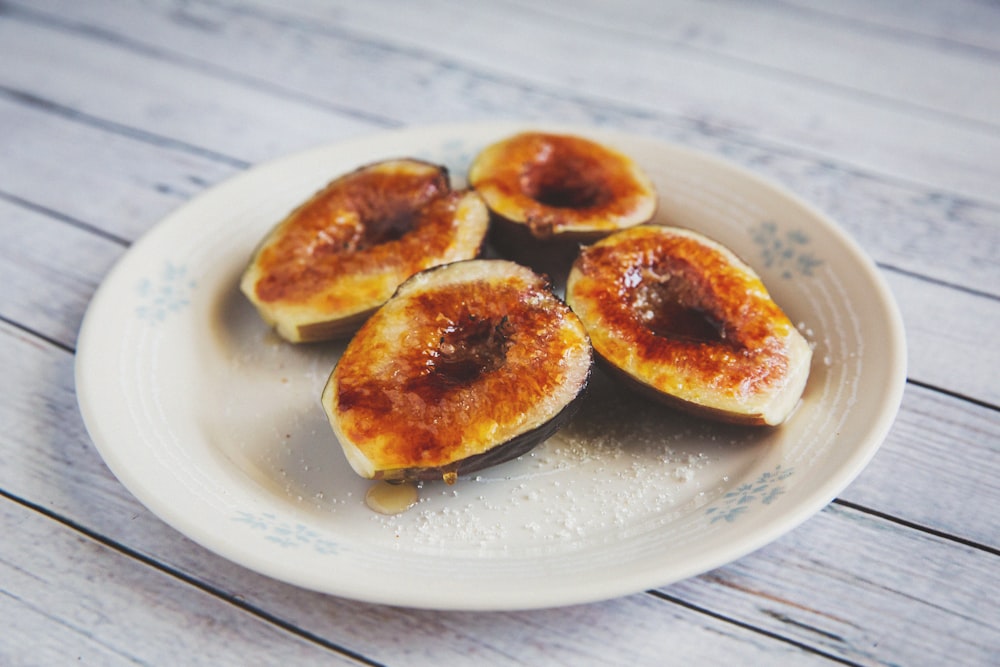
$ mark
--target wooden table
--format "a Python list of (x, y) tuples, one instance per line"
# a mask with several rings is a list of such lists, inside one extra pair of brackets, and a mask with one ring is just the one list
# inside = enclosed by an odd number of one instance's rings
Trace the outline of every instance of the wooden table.
[[(0, 5), (0, 390), (0, 621), (0, 663), (7, 665), (124, 664), (824, 664), (987, 665), (1000, 661), (1000, 344), (1000, 7), (989, 2), (904, 3), (891, 0), (720, 2), (402, 2), (91, 0), (1, 0)], [(82, 425), (74, 388), (74, 355), (80, 321), (99, 283), (132, 243), (178, 206), (257, 163), (308, 147), (404, 126), (503, 118), (602, 126), (663, 139), (723, 156), (789, 188), (833, 217), (874, 258), (900, 305), (909, 339), (908, 381), (896, 423), (871, 464), (835, 501), (792, 532), (742, 559), (694, 578), (632, 596), (565, 608), (487, 613), (412, 610), (352, 601), (297, 588), (242, 568), (191, 542), (148, 511), (110, 474)]]

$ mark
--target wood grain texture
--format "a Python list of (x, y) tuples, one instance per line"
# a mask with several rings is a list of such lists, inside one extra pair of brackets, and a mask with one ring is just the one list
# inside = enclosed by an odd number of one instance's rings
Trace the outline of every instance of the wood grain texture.
[[(1000, 63), (968, 50), (943, 50), (921, 40), (871, 29), (859, 30), (855, 24), (818, 12), (789, 12), (787, 5), (720, 0), (712, 3), (675, 0), (669, 3), (630, 3), (629, 10), (598, 0), (584, 2), (507, 0), (493, 3), (489, 9), (467, 8), (452, 0), (437, 3), (451, 20), (415, 23), (418, 12), (406, 3), (397, 3), (388, 21), (382, 10), (360, 5), (333, 8), (320, 0), (293, 9), (297, 16), (372, 35), (391, 35), (401, 42), (419, 44), (430, 51), (435, 38), (447, 44), (434, 49), (447, 48), (468, 60), (468, 51), (478, 52), (485, 66), (490, 53), (471, 46), (480, 35), (461, 28), (469, 23), (478, 24), (485, 15), (515, 42), (537, 43), (558, 31), (560, 43), (573, 45), (572, 56), (586, 56), (585, 51), (595, 51), (594, 60), (627, 42), (636, 49), (622, 54), (626, 66), (635, 62), (634, 81), (643, 80), (635, 70), (650, 62), (649, 51), (667, 52), (693, 67), (716, 63), (744, 74), (774, 81), (791, 80), (803, 89), (827, 90), (846, 97), (854, 96), (882, 106), (904, 105), (918, 113), (939, 114), (959, 124), (965, 121), (997, 130), (998, 120), (988, 111), (1000, 104), (1000, 90), (983, 88), (982, 82), (1000, 77)], [(532, 51), (525, 49), (489, 65), (524, 70), (514, 58), (532, 58)], [(593, 72), (589, 60), (576, 61), (576, 82)], [(278, 14), (285, 3), (269, 0), (265, 3)], [(486, 48), (496, 48), (500, 43), (490, 40)]]
[(18, 66), (0, 70), (0, 85), (11, 94), (16, 92), (80, 120), (117, 126), (124, 131), (141, 129), (147, 136), (251, 163), (376, 129), (387, 125), (339, 111), (335, 104), (325, 105), (288, 97), (245, 80), (220, 75), (141, 51), (130, 51), (122, 45), (85, 32), (67, 30), (51, 23), (0, 21), (0, 41), (18, 54)]
[[(897, 273), (885, 273), (886, 277), (902, 311), (907, 338), (909, 366), (907, 371), (909, 378), (1000, 406), (1000, 386), (992, 369), (1000, 367), (1000, 347), (982, 344), (982, 331), (989, 331), (1000, 324), (1000, 300)], [(941, 327), (945, 321), (949, 326)]]
[[(1000, 467), (1000, 350), (983, 334), (1000, 328), (1000, 85), (1000, 8), (993, 2), (908, 3), (895, 0), (716, 2), (636, 0), (625, 8), (591, 0), (382, 3), (255, 0), (0, 0), (0, 342), (0, 623), (0, 663), (9, 664), (445, 664), (992, 664), (1000, 651), (1000, 610), (991, 594), (998, 586)], [(875, 259), (899, 302), (909, 338), (909, 382), (897, 420), (873, 461), (831, 506), (769, 546), (707, 574), (643, 594), (564, 609), (485, 614), (417, 611), (352, 602), (295, 588), (239, 567), (190, 542), (145, 509), (108, 471), (86, 433), (76, 406), (72, 355), (80, 322), (95, 288), (130, 244), (182, 204), (253, 165), (298, 149), (402, 125), (509, 118), (603, 126), (663, 139), (722, 156), (786, 187), (833, 217)]]
[[(159, 142), (138, 141), (133, 137), (96, 128), (91, 124), (70, 121), (59, 115), (38, 112), (34, 107), (0, 96), (0, 122), (18, 131), (0, 135), (0, 148), (7, 157), (0, 166), (0, 192), (40, 207), (50, 209), (124, 239), (134, 240), (153, 225), (206, 187), (238, 173), (243, 168)], [(51, 154), (58, 149), (58, 158)]]
[(963, 547), (851, 510), (832, 505), (806, 524), (753, 555), (703, 577), (672, 586), (664, 591), (698, 606), (709, 605), (730, 610), (741, 608), (753, 622), (856, 663), (945, 664), (960, 654), (964, 663), (987, 665), (1000, 650), (1000, 618), (990, 590), (999, 575), (995, 555), (970, 547)]
[[(337, 19), (320, 21), (281, 10), (232, 8), (217, 4), (177, 5), (166, 1), (160, 6), (161, 20), (157, 31), (135, 31), (136, 22), (153, 18), (146, 7), (116, 1), (113, 11), (100, 2), (82, 3), (56, 15), (46, 9), (48, 0), (17, 11), (53, 22), (102, 30), (119, 42), (240, 78), (251, 76), (262, 84), (311, 99), (336, 100), (355, 108), (375, 109), (380, 118), (405, 111), (410, 123), (450, 121), (499, 115), (532, 115), (531, 102), (534, 97), (587, 98), (596, 106), (629, 107), (644, 115), (668, 113), (785, 148), (830, 155), (862, 168), (949, 188), (956, 193), (997, 203), (992, 185), (999, 174), (991, 158), (1000, 148), (1000, 134), (854, 99), (833, 91), (815, 90), (756, 72), (733, 72), (724, 64), (627, 39), (607, 40), (601, 26), (554, 19), (546, 26), (538, 18), (492, 5), (451, 4), (431, 12), (403, 2), (353, 29), (343, 28), (347, 15), (360, 22), (347, 8), (326, 9)], [(507, 48), (510, 43), (545, 45), (543, 50)], [(328, 62), (353, 75), (349, 78), (330, 71)], [(936, 156), (933, 167), (926, 159), (929, 150)]]
[[(733, 45), (724, 31), (742, 29), (737, 6), (672, 3), (662, 10), (657, 2), (631, 6), (629, 12), (615, 12), (603, 4), (584, 21), (578, 11), (551, 9), (548, 4), (500, 3), (478, 6), (444, 0), (441, 12), (429, 13), (403, 2), (388, 16), (368, 17), (340, 8), (333, 13), (317, 2), (306, 23), (290, 22), (292, 27), (320, 36), (349, 34), (350, 38), (378, 42), (390, 37), (426, 58), (449, 62), (462, 55), (470, 76), (494, 76), (556, 91), (569, 89), (602, 102), (625, 100), (630, 107), (653, 113), (670, 113), (697, 118), (736, 133), (806, 151), (815, 151), (845, 159), (863, 168), (901, 175), (922, 183), (947, 182), (959, 192), (995, 200), (989, 183), (989, 147), (1000, 140), (992, 123), (969, 125), (843, 92), (844, 84), (803, 85), (802, 55), (793, 81), (781, 70), (741, 66), (760, 50), (753, 44)], [(829, 44), (831, 58), (839, 58), (841, 75), (854, 83), (866, 73), (881, 72), (884, 79), (915, 80), (923, 76), (912, 60), (876, 59), (853, 44), (838, 49)], [(923, 57), (950, 69), (942, 84), (981, 91), (981, 83), (997, 76), (996, 64), (976, 62), (971, 75), (967, 61), (950, 63), (928, 50)], [(807, 53), (822, 52), (811, 35), (767, 24), (755, 33), (763, 41), (778, 33), (789, 54), (801, 53), (803, 45), (811, 45)], [(724, 60), (715, 52), (692, 48), (690, 36), (679, 44), (660, 36), (678, 29), (689, 36), (701, 30), (732, 49)], [(937, 157), (953, 167), (948, 175), (922, 161), (932, 143)], [(545, 44), (545, 49), (508, 49), (508, 43)], [(618, 34), (608, 34), (626, 21), (640, 32), (620, 27)], [(913, 68), (913, 73), (893, 67), (900, 61)], [(287, 13), (275, 8), (270, 16), (283, 17)], [(961, 91), (949, 90), (949, 94), (960, 98)]]
[(5, 628), (0, 646), (0, 662), (7, 665), (86, 664), (112, 665), (167, 664), (181, 657), (186, 665), (309, 664), (358, 665), (357, 660), (286, 632), (266, 620), (255, 618), (226, 601), (162, 573), (6, 498), (0, 498), (0, 530), (6, 536), (0, 548), (0, 618)]
[(1000, 468), (1000, 423), (995, 410), (910, 383), (906, 388), (900, 412), (885, 442), (870, 464), (852, 484), (839, 495), (841, 500), (914, 524), (973, 542), (1000, 552), (1000, 515), (982, 509), (994, 499), (1000, 499), (1000, 482), (994, 474), (976, 474), (977, 470), (994, 471)]
[(903, 39), (924, 39), (930, 45), (942, 50), (956, 49), (973, 51), (985, 58), (1000, 55), (1000, 46), (996, 38), (1000, 25), (1000, 16), (994, 3), (977, 0), (957, 0), (946, 3), (930, 3), (920, 6), (918, 11), (912, 11), (915, 7), (905, 0), (846, 0), (833, 4), (818, 0), (785, 0), (782, 4), (818, 15), (826, 20), (837, 20), (848, 26), (880, 30)]
[(73, 347), (86, 306), (101, 280), (125, 249), (121, 244), (39, 210), (24, 206), (21, 202), (5, 199), (0, 194), (0, 284), (5, 286), (4, 295), (0, 300), (0, 315), (68, 347)]

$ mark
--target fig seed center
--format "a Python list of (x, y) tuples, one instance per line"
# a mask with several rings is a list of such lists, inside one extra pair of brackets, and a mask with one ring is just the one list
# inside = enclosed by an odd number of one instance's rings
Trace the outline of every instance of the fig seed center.
[(588, 161), (565, 154), (561, 160), (547, 160), (533, 165), (522, 174), (521, 185), (523, 192), (542, 205), (557, 208), (582, 210), (602, 206), (612, 199), (613, 195), (606, 180), (607, 176)]
[(489, 318), (481, 318), (469, 313), (462, 321), (445, 327), (440, 338), (437, 353), (428, 361), (428, 365), (433, 374), (437, 375), (440, 382), (447, 385), (466, 384), (485, 374), (498, 369), (503, 365), (510, 342), (511, 327), (506, 316), (496, 320)]
[(627, 278), (633, 289), (633, 307), (638, 319), (655, 335), (665, 338), (695, 342), (718, 343), (726, 341), (724, 322), (714, 316), (705, 288), (681, 275), (670, 273), (661, 276), (646, 268), (644, 275)]

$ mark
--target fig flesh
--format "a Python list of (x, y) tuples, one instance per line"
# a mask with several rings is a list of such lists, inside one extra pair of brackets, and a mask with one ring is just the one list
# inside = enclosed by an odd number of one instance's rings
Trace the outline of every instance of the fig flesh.
[(395, 294), (355, 334), (331, 374), (321, 399), (333, 430), (354, 470), (365, 479), (454, 481), (459, 476), (520, 456), (554, 433), (574, 413), (590, 375), (593, 351), (579, 318), (551, 290), (548, 281), (529, 269), (506, 260), (477, 259), (458, 262), (420, 272), (403, 283)]
[(523, 132), (487, 146), (475, 158), (469, 172), (469, 184), (484, 198), (493, 218), (491, 242), (504, 255), (533, 266), (546, 269), (558, 259), (572, 261), (580, 244), (592, 242), (613, 232), (652, 220), (659, 200), (653, 184), (639, 165), (626, 155), (611, 147), (580, 136), (542, 132)]
[(782, 423), (796, 406), (806, 386), (812, 355), (811, 347), (768, 293), (759, 276), (725, 246), (692, 231), (656, 225), (644, 225), (616, 233), (581, 251), (568, 276), (566, 300), (585, 324), (598, 359), (616, 375), (641, 392), (660, 401), (706, 417), (742, 424), (775, 425)]
[(292, 212), (269, 233), (257, 249), (241, 280), (241, 289), (266, 322), (274, 326), (280, 336), (293, 343), (344, 337), (353, 333), (374, 310), (387, 300), (403, 280), (428, 267), (479, 256), (489, 224), (489, 214), (478, 194), (467, 190), (452, 191), (446, 168), (411, 158), (373, 163), (337, 178)]

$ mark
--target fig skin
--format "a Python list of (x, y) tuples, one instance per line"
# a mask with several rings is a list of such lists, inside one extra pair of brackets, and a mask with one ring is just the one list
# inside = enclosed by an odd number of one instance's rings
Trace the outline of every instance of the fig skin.
[(807, 382), (813, 350), (769, 294), (757, 274), (725, 246), (689, 230), (657, 225), (644, 225), (614, 234), (581, 251), (568, 277), (566, 300), (585, 324), (600, 365), (639, 393), (662, 403), (704, 417), (737, 424), (775, 426), (785, 421), (798, 403)]
[(551, 275), (564, 275), (581, 246), (595, 241), (619, 230), (650, 221), (656, 213), (658, 198), (654, 185), (639, 165), (626, 155), (611, 147), (581, 136), (529, 131), (511, 136), (486, 147), (475, 158), (468, 174), (469, 185), (481, 194), (490, 210), (492, 221), (490, 242), (501, 254)]
[(349, 343), (330, 376), (320, 400), (351, 467), (362, 477), (395, 481), (436, 480), (454, 481), (457, 477), (518, 457), (546, 439), (574, 415), (590, 377), (593, 360), (591, 345), (580, 319), (553, 293), (547, 280), (527, 268), (506, 260), (475, 259), (458, 262), (422, 271), (402, 284), (396, 294), (365, 323)]
[(489, 214), (479, 195), (469, 190), (452, 191), (447, 168), (420, 160), (405, 158), (370, 163), (335, 179), (298, 207), (270, 231), (258, 247), (241, 280), (241, 290), (282, 338), (294, 343), (349, 337), (412, 274), (430, 267), (480, 256), (489, 224)]

